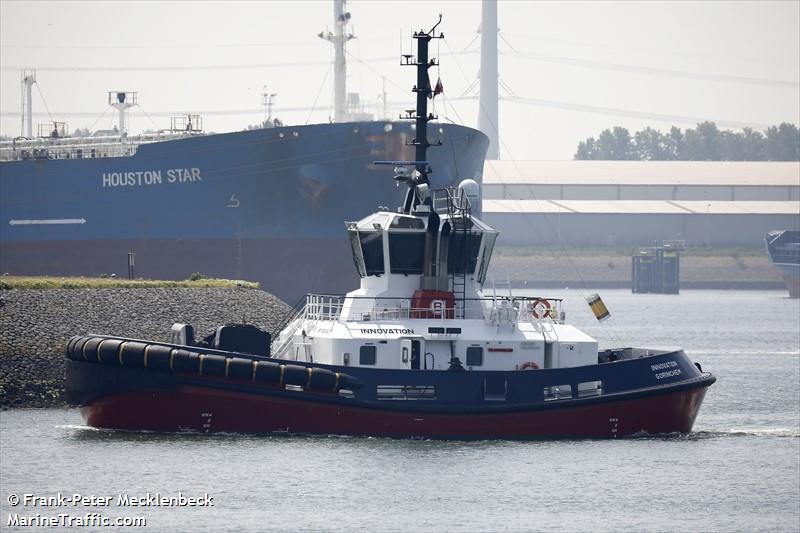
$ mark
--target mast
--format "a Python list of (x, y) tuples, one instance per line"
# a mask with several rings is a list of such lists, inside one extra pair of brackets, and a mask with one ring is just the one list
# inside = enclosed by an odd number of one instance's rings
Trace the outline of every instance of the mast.
[(427, 113), (427, 104), (432, 92), (428, 71), (430, 67), (438, 65), (436, 59), (429, 59), (429, 44), (431, 40), (443, 38), (443, 34), (436, 35), (435, 30), (441, 22), (441, 14), (437, 23), (428, 33), (421, 30), (413, 33), (413, 38), (417, 40), (417, 56), (415, 61), (412, 55), (403, 55), (403, 65), (417, 67), (417, 82), (413, 89), (416, 94), (416, 109), (407, 111), (406, 118), (415, 120), (415, 137), (409, 145), (415, 146), (415, 167), (419, 175), (417, 184), (429, 184), (428, 175), (430, 171), (426, 155), (428, 146), (440, 146), (441, 142), (433, 144), (428, 142), (427, 133), (427, 123), (438, 118), (431, 114)]
[(347, 112), (345, 105), (346, 101), (346, 62), (345, 57), (347, 41), (355, 37), (353, 34), (347, 33), (346, 25), (351, 17), (350, 13), (345, 10), (345, 0), (334, 0), (334, 32), (327, 31), (318, 34), (319, 37), (330, 42), (334, 47), (335, 56), (334, 65), (334, 118), (336, 122), (342, 122), (346, 120)]
[[(435, 31), (441, 22), (443, 16), (439, 15), (439, 20), (428, 32), (422, 31), (414, 32), (413, 37), (417, 42), (417, 56), (406, 54), (401, 55), (401, 66), (416, 66), (417, 81), (412, 90), (416, 95), (416, 109), (405, 110), (406, 116), (400, 116), (401, 119), (415, 120), (415, 138), (405, 145), (415, 147), (415, 159), (411, 161), (374, 161), (375, 165), (391, 165), (395, 167), (396, 175), (394, 179), (407, 184), (408, 188), (402, 209), (403, 213), (410, 214), (421, 202), (432, 206), (432, 201), (429, 195), (429, 181), (428, 176), (431, 172), (427, 159), (427, 147), (432, 146), (441, 146), (441, 140), (430, 144), (427, 137), (427, 123), (438, 118), (427, 111), (428, 98), (432, 96), (433, 91), (429, 80), (428, 69), (438, 64), (435, 58), (429, 59), (429, 44), (431, 40), (444, 38), (443, 32), (437, 35)], [(436, 218), (435, 227), (438, 228), (438, 217), (434, 210), (430, 210), (430, 217)], [(428, 255), (428, 244), (426, 241), (426, 255)], [(413, 175), (412, 167), (418, 173)], [(435, 225), (429, 224), (429, 229)]]
[(138, 92), (112, 91), (108, 92), (108, 101), (110, 106), (118, 110), (118, 123), (119, 135), (125, 135), (127, 132), (127, 126), (126, 121), (128, 109), (137, 105)]
[(481, 49), (480, 85), (478, 129), (489, 137), (489, 145), (487, 153), (487, 160), (499, 160), (499, 124), (498, 101), (498, 67), (497, 36), (498, 32), (497, 21), (497, 0), (482, 0)]
[(36, 84), (36, 74), (35, 70), (23, 70), (22, 75), (22, 84), (24, 93), (23, 102), (22, 122), (21, 135), (32, 139), (32, 87), (35, 82)]

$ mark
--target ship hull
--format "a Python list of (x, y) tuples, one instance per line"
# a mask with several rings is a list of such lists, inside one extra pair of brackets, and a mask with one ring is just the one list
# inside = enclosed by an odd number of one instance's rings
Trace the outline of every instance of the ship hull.
[[(0, 272), (16, 275), (125, 275), (128, 271), (128, 252), (135, 253), (135, 277), (184, 279), (197, 272), (210, 276), (258, 281), (264, 289), (292, 303), (309, 290), (339, 293), (353, 285), (352, 262), (342, 222), (366, 215), (379, 206), (400, 206), (404, 192), (395, 186), (390, 169), (374, 165), (373, 161), (413, 159), (412, 128), (406, 123), (365, 122), (285, 127), (195, 137), (140, 145), (133, 156), (0, 162)], [(441, 125), (431, 136), (442, 140), (443, 147), (430, 150), (433, 188), (455, 185), (467, 178), (480, 182), (488, 140), (480, 131), (456, 125)], [(288, 281), (290, 269), (295, 280), (306, 280), (302, 288)]]
[(680, 350), (579, 367), (526, 371), (471, 371), (397, 370), (317, 364), (199, 348), (107, 337), (74, 337), (67, 347), (67, 401), (80, 409), (88, 426), (117, 430), (171, 432), (349, 435), (448, 439), (531, 438), (612, 438), (642, 434), (690, 432), (708, 387), (716, 380), (702, 371)]
[(185, 279), (197, 271), (206, 277), (258, 281), (262, 288), (292, 304), (311, 286), (320, 288), (359, 283), (352, 259), (347, 253), (349, 243), (342, 237), (289, 239), (170, 239), (16, 242), (3, 245), (3, 272), (36, 276), (58, 275), (65, 276), (109, 275), (113, 273), (119, 276), (127, 272), (127, 253), (135, 252), (134, 277), (148, 279)]
[(440, 414), (410, 410), (400, 412), (344, 406), (277, 397), (259, 397), (241, 393), (187, 386), (172, 391), (128, 393), (106, 397), (80, 409), (87, 425), (98, 428), (138, 431), (175, 432), (183, 431), (261, 434), (344, 435), (407, 438), (460, 439), (609, 438), (649, 434), (685, 433), (691, 430), (707, 389), (700, 387), (648, 396), (623, 398), (605, 403), (547, 409), (535, 409), (493, 414)]
[(783, 280), (791, 298), (800, 298), (800, 264), (775, 264), (776, 268), (780, 271)]
[(785, 284), (791, 298), (800, 298), (800, 231), (796, 230), (782, 230), (770, 232), (766, 235), (765, 240), (767, 250), (770, 260), (780, 272)]

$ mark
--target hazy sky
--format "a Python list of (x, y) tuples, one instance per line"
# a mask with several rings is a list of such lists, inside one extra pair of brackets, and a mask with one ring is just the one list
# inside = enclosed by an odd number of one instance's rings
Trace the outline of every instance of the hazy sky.
[[(501, 100), (500, 107), (501, 159), (572, 159), (578, 141), (618, 124), (634, 131), (649, 125), (664, 130), (673, 124), (686, 128), (705, 118), (731, 129), (749, 125), (757, 129), (785, 121), (800, 123), (800, 2), (544, 2), (510, 1), (499, 3)], [(34, 124), (48, 122), (48, 113), (70, 127), (109, 128), (117, 119), (107, 108), (107, 90), (137, 91), (141, 109), (131, 110), (131, 131), (169, 127), (169, 116), (190, 112), (204, 113), (205, 129), (220, 132), (240, 129), (263, 120), (262, 87), (277, 93), (274, 114), (290, 124), (327, 121), (332, 112), (332, 47), (316, 35), (332, 26), (332, 1), (258, 2), (57, 2), (0, 0), (0, 131), (8, 136), (20, 134), (20, 68), (37, 68), (38, 89), (34, 88)], [(398, 55), (410, 51), (410, 32), (417, 28), (430, 28), (441, 11), (446, 41), (432, 49), (442, 59), (441, 73), (432, 68), (432, 77), (441, 76), (446, 98), (436, 98), (439, 117), (475, 127), (478, 114), (477, 87), (480, 11), (480, 1), (349, 1), (347, 5), (356, 37), (348, 46), (348, 91), (360, 93), (362, 100), (375, 102), (385, 83), (391, 117), (413, 104), (414, 69), (398, 66)]]

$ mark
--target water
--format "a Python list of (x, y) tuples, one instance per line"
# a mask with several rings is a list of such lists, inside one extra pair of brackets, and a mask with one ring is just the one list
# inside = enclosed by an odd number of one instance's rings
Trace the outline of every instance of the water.
[[(76, 409), (6, 411), (0, 414), (0, 529), (6, 529), (9, 513), (49, 516), (60, 514), (146, 517), (149, 531), (592, 531), (800, 531), (800, 302), (787, 299), (783, 292), (687, 291), (680, 295), (634, 295), (622, 290), (601, 293), (613, 316), (606, 324), (596, 324), (578, 291), (547, 292), (565, 298), (569, 321), (600, 339), (602, 345), (681, 346), (719, 379), (708, 393), (692, 434), (627, 440), (442, 442), (330, 437), (317, 438), (130, 434), (100, 431), (84, 427)], [(210, 493), (214, 507), (156, 508), (120, 508), (115, 504), (118, 494), (144, 496), (147, 492), (171, 496), (181, 491), (187, 495)], [(110, 507), (10, 507), (9, 494), (54, 495), (59, 492), (113, 497)], [(90, 527), (84, 531), (110, 530)]]

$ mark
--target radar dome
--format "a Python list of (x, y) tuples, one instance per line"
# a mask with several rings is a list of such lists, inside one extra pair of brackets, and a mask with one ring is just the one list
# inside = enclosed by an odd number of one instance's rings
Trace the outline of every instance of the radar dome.
[(458, 187), (469, 200), (471, 205), (475, 206), (479, 200), (480, 194), (480, 186), (475, 180), (471, 179), (465, 179), (459, 183)]

